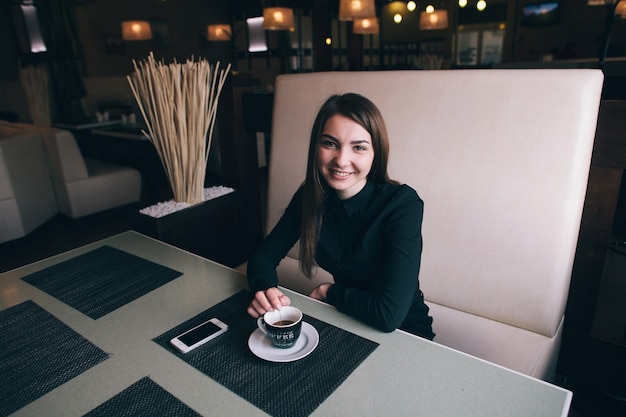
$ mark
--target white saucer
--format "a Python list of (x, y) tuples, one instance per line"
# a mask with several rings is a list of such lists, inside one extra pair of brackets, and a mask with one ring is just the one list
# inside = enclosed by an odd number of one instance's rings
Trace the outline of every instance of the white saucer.
[(301, 334), (294, 346), (286, 349), (274, 348), (267, 336), (258, 328), (251, 334), (248, 341), (248, 345), (253, 354), (262, 359), (273, 362), (289, 362), (298, 360), (303, 358), (310, 354), (316, 347), (319, 341), (319, 335), (317, 331), (313, 326), (306, 322), (302, 322)]

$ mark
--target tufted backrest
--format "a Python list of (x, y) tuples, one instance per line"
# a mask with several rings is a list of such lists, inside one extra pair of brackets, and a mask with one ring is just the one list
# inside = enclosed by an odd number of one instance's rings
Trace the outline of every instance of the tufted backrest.
[[(276, 83), (269, 169), (267, 230), (275, 225), (294, 192), (304, 179), (310, 129), (317, 111), (329, 95), (350, 92), (362, 93), (379, 107), (386, 121), (391, 140), (390, 171), (391, 177), (414, 187), (425, 202), (423, 229), (424, 244), (420, 282), (428, 301), (552, 337), (563, 319), (586, 187), (603, 79), (601, 70), (461, 70), (439, 71), (335, 72), (286, 75), (279, 76)], [(297, 250), (291, 250), (290, 256), (296, 258)]]

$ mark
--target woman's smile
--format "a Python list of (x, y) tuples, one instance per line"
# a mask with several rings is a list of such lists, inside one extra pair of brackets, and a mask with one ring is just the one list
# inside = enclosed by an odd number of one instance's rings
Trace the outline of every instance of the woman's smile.
[(347, 177), (353, 173), (349, 172), (342, 172), (334, 170), (330, 172), (332, 172), (335, 175), (341, 177)]

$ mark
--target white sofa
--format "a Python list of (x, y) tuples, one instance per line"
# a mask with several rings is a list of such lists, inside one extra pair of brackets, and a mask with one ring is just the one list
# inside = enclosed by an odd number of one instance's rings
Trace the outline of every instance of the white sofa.
[[(444, 71), (332, 72), (278, 76), (275, 89), (268, 190), (267, 231), (272, 229), (305, 175), (306, 156), (311, 124), (320, 105), (331, 94), (353, 92), (363, 94), (379, 106), (387, 123), (391, 141), (390, 176), (415, 188), (425, 202), (423, 229), (424, 242), (420, 283), (434, 319), (435, 341), (528, 375), (548, 380), (554, 375), (564, 320), (564, 314), (588, 176), (603, 76), (598, 70), (454, 70)], [(323, 270), (310, 282), (298, 270), (296, 249), (278, 265), (279, 284), (306, 294), (318, 283), (333, 279)]]
[(139, 201), (141, 194), (141, 175), (136, 169), (83, 158), (74, 137), (69, 131), (27, 124), (0, 122), (0, 243), (21, 237), (29, 233), (59, 212), (73, 218), (80, 217), (115, 207)]
[(68, 131), (56, 129), (42, 129), (42, 137), (50, 167), (50, 172), (57, 200), (58, 209), (62, 213), (73, 218), (81, 217), (112, 208), (139, 201), (141, 194), (141, 175), (137, 169), (83, 157), (73, 135)]
[(57, 210), (56, 200), (50, 178), (48, 163), (39, 133), (30, 129), (26, 130), (15, 124), (0, 122), (0, 243), (18, 238), (31, 232), (56, 214)]

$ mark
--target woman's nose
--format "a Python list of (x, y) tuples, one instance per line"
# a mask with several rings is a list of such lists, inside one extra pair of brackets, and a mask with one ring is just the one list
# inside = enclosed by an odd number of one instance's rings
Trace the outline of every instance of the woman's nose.
[(349, 165), (349, 153), (344, 149), (338, 149), (336, 155), (335, 160), (335, 164), (340, 167), (343, 167)]

